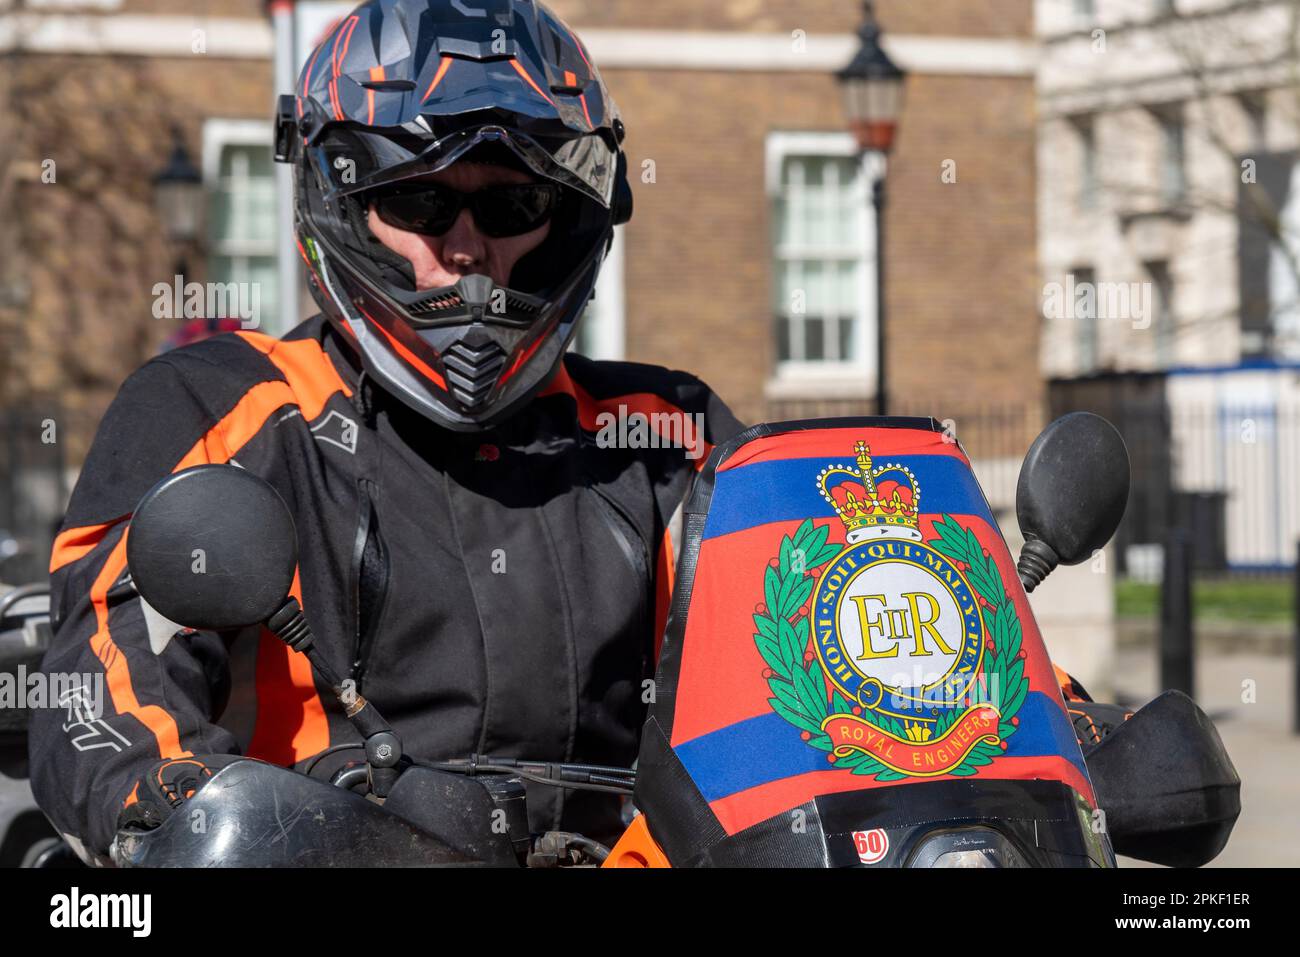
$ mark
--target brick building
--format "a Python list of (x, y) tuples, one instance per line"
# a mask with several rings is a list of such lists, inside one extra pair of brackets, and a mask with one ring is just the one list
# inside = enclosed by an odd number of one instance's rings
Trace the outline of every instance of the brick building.
[[(860, 12), (851, 0), (737, 0), (715, 3), (556, 0), (553, 6), (583, 33), (627, 120), (638, 208), (607, 286), (585, 348), (699, 371), (749, 420), (800, 413), (812, 399), (863, 400), (872, 393), (874, 267), (867, 190), (844, 125), (833, 72), (852, 55)], [(7, 172), (3, 280), (3, 387), (8, 398), (54, 391), (92, 415), (169, 331), (150, 312), (153, 284), (170, 278), (178, 253), (159, 238), (149, 183), (171, 149), (175, 126), (214, 194), (205, 244), (185, 257), (191, 272), (275, 282), (268, 270), (271, 208), (268, 118), (272, 99), (271, 32), (259, 0), (97, 0), (27, 3), (5, 17), (0, 37), (15, 68), (6, 79)], [(1037, 390), (1034, 127), (1031, 0), (944, 0), (923, 5), (882, 0), (879, 11), (890, 50), (910, 74), (899, 143), (891, 167), (887, 239), (892, 386), (900, 403), (949, 415), (970, 402), (1022, 401)], [(43, 161), (56, 161), (56, 182), (41, 182)]]
[[(845, 125), (834, 75), (856, 49), (861, 6), (851, 0), (657, 0), (554, 0), (553, 7), (582, 33), (625, 117), (638, 212), (616, 245), (579, 347), (596, 355), (661, 363), (699, 373), (748, 421), (869, 411), (874, 393), (875, 253), (869, 183)], [(0, 206), (0, 403), (26, 442), (50, 415), (61, 421), (59, 466), (76, 467), (95, 422), (123, 379), (175, 331), (175, 321), (153, 318), (154, 288), (185, 266), (186, 279), (252, 281), (262, 289), (263, 314), (275, 315), (274, 169), (270, 159), (273, 34), (262, 0), (14, 0), (0, 9), (0, 47), (8, 63), (0, 82)], [(891, 163), (886, 235), (890, 386), (893, 408), (962, 419), (1002, 403), (1031, 411), (1011, 447), (1023, 450), (1039, 420), (1033, 7), (1031, 0), (880, 0), (877, 6), (889, 53), (910, 73), (899, 138)], [(207, 185), (208, 213), (201, 243), (177, 250), (161, 235), (151, 185), (179, 137)], [(300, 50), (323, 25), (303, 12)]]
[[(637, 183), (638, 211), (624, 238), (626, 355), (699, 371), (747, 420), (866, 410), (874, 388), (874, 240), (868, 189), (846, 132), (834, 73), (855, 50), (858, 3), (838, 1), (643, 4), (568, 0), (555, 6), (582, 28), (628, 123), (632, 169), (653, 160), (655, 183)], [(924, 4), (882, 2), (877, 7), (894, 57), (911, 75), (889, 181), (891, 202), (886, 221), (890, 382), (896, 406), (957, 416), (976, 405), (1031, 398), (1037, 383), (1034, 130), (1030, 3), (961, 1)], [(955, 163), (956, 183), (943, 182), (944, 162)]]

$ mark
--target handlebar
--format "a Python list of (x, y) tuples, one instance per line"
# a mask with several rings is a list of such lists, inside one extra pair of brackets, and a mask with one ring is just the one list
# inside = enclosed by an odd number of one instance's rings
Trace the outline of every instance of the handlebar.
[[(124, 867), (320, 867), (471, 866), (502, 862), (501, 855), (471, 854), (399, 815), (351, 792), (260, 761), (240, 760), (222, 769), (159, 827), (149, 831), (120, 829), (112, 849), (114, 862)], [(483, 826), (492, 837), (489, 819)]]

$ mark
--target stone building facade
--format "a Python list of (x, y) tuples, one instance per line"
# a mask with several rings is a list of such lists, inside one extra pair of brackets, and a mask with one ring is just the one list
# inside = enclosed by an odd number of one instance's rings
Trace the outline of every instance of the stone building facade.
[(1293, 566), (1300, 529), (1300, 492), (1293, 478), (1300, 463), (1300, 87), (1296, 73), (1300, 4), (1293, 0), (1039, 0), (1040, 62), (1040, 259), (1044, 288), (1043, 368), (1061, 394), (1091, 389), (1096, 398), (1142, 393), (1140, 401), (1111, 402), (1115, 421), (1130, 420), (1130, 445), (1159, 452), (1149, 466), (1134, 458), (1135, 516), (1144, 526), (1123, 533), (1128, 572), (1158, 576), (1163, 539), (1172, 525), (1190, 523), (1198, 540), (1215, 543), (1200, 560), (1208, 566), (1273, 571)]
[[(1300, 8), (1293, 0), (1177, 0), (1100, 0), (1082, 5), (1071, 0), (1040, 0), (1042, 136), (1040, 142), (1040, 256), (1045, 282), (1053, 287), (1097, 285), (1096, 308), (1047, 309), (1042, 365), (1049, 376), (1228, 365), (1254, 357), (1300, 358), (1300, 323), (1293, 295), (1270, 298), (1267, 283), (1256, 292), (1251, 275), (1284, 265), (1250, 256), (1250, 232), (1264, 233), (1265, 220), (1284, 215), (1289, 182), (1274, 190), (1278, 171), (1288, 181), (1300, 138), (1300, 104), (1295, 77), (1295, 18)], [(1295, 265), (1283, 286), (1296, 287)]]

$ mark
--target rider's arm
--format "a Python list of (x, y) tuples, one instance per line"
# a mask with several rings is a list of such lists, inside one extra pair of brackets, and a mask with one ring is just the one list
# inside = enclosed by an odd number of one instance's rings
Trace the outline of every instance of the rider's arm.
[(216, 688), (229, 684), (227, 651), (219, 636), (201, 632), (176, 635), (176, 628), (145, 607), (130, 581), (124, 550), (131, 510), (151, 486), (174, 470), (222, 457), (221, 420), (208, 412), (170, 361), (158, 358), (129, 378), (103, 420), (78, 482), (51, 560), (52, 613), (56, 636), (42, 666), (60, 700), (33, 715), (30, 740), (31, 782), (39, 805), (61, 832), (75, 838), (83, 855), (102, 858), (113, 838), (116, 820), (125, 805), (139, 798), (136, 784), (158, 761), (195, 754), (236, 752), (236, 738), (211, 722)]
[(1093, 699), (1079, 682), (1058, 665), (1053, 664), (1055, 675), (1063, 696), (1067, 702), (1091, 702)]

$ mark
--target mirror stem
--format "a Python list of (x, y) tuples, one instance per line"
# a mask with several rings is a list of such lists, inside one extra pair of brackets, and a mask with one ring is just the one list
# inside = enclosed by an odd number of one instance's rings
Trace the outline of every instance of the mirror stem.
[(1027, 593), (1031, 593), (1059, 564), (1059, 555), (1048, 545), (1039, 539), (1032, 539), (1025, 542), (1017, 563), (1017, 569), (1020, 580)]
[(298, 600), (291, 597), (266, 623), (266, 627), (293, 650), (305, 655), (320, 678), (331, 687), (349, 719), (364, 740), (373, 793), (379, 797), (386, 797), (398, 774), (397, 768), (402, 756), (400, 739), (373, 705), (353, 688), (345, 688), (342, 681), (320, 654), (314, 643), (314, 638)]

